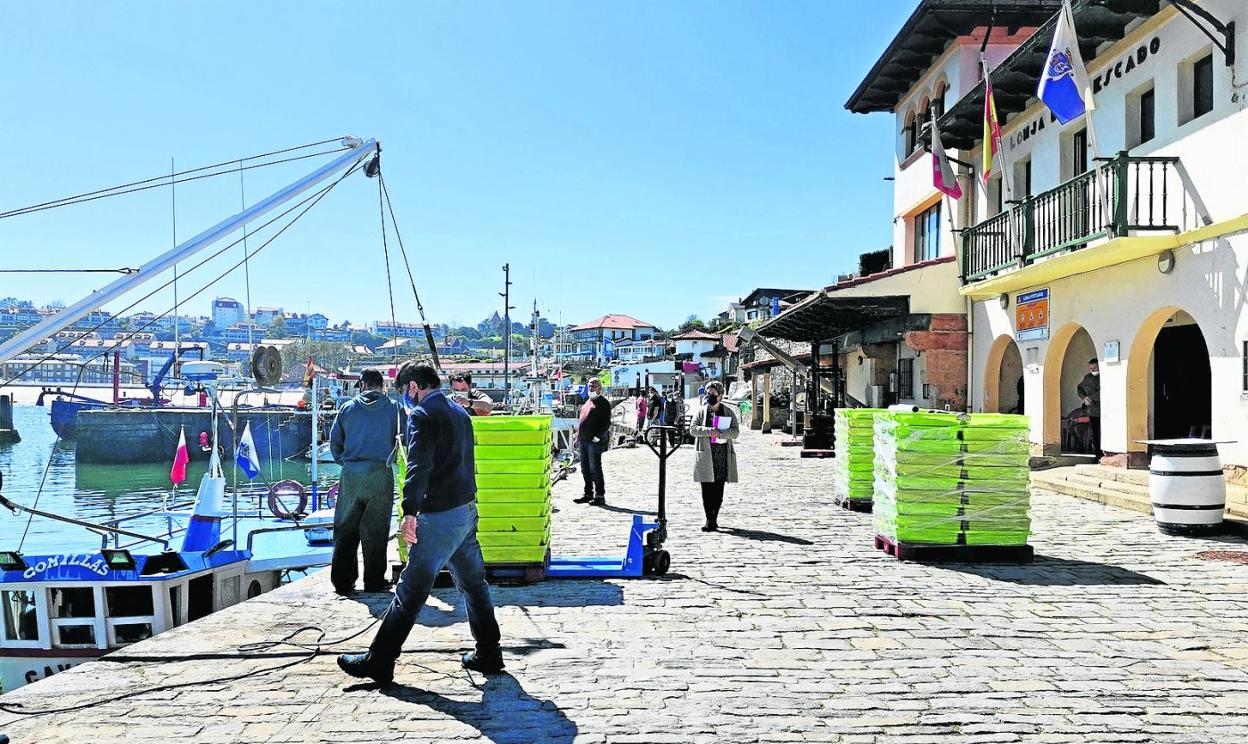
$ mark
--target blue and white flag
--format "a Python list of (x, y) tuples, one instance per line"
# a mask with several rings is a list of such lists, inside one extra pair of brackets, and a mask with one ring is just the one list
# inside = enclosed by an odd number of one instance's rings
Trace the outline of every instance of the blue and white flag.
[(1065, 0), (1059, 15), (1053, 39), (1039, 84), (1037, 95), (1063, 124), (1075, 119), (1094, 108), (1092, 86), (1080, 53), (1070, 2)]
[(236, 462), (250, 480), (260, 475), (261, 470), (259, 461), (250, 429), (250, 423), (248, 422), (240, 439), (236, 453)]

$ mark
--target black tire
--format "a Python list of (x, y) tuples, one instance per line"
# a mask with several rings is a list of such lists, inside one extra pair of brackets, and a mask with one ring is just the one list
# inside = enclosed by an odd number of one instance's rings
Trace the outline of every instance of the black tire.
[(670, 568), (671, 562), (671, 557), (669, 552), (665, 550), (660, 550), (653, 553), (652, 570), (655, 575), (665, 575)]
[(654, 572), (654, 555), (649, 553), (643, 555), (642, 575), (652, 575)]

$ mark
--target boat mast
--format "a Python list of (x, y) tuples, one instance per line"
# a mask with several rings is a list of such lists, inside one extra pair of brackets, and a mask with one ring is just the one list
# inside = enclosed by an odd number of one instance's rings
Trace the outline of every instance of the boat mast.
[(122, 276), (104, 287), (89, 294), (58, 313), (0, 344), (0, 362), (8, 361), (45, 338), (53, 336), (100, 307), (168, 270), (175, 264), (187, 259), (249, 223), (269, 213), (335, 175), (356, 165), (379, 150), (378, 142), (374, 138), (363, 142), (353, 137), (346, 137), (342, 142), (351, 149), (334, 160), (237, 214), (220, 222), (138, 268), (134, 273)]

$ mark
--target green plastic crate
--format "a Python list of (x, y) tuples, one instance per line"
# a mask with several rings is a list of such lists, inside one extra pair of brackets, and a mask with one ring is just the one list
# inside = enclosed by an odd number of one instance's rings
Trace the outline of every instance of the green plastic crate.
[(544, 474), (550, 471), (550, 461), (546, 458), (540, 459), (518, 460), (476, 460), (476, 473), (481, 474)]
[(478, 500), (478, 514), (480, 518), (523, 517), (549, 517), (551, 513), (551, 506), (549, 500), (544, 500), (528, 502), (483, 502)]
[(511, 546), (498, 547), (482, 545), (482, 554), (486, 564), (504, 564), (508, 563), (537, 564), (545, 563), (549, 550), (548, 545), (535, 545), (519, 547)]
[(477, 495), (478, 503), (549, 503), (550, 497), (550, 492), (548, 488), (479, 488)]
[(520, 430), (516, 431), (510, 430), (495, 431), (491, 430), (476, 430), (474, 434), (474, 440), (477, 445), (549, 445), (552, 439), (550, 430)]
[(506, 532), (478, 533), (478, 540), (483, 550), (501, 548), (516, 548), (547, 547), (550, 543), (550, 533), (548, 529), (537, 532)]
[(472, 417), (473, 431), (543, 431), (552, 429), (553, 418), (548, 415), (531, 415), (523, 416), (501, 415)]
[(474, 457), (476, 461), (495, 460), (539, 460), (548, 461), (551, 456), (551, 448), (546, 445), (476, 445), (474, 449)]
[(534, 532), (546, 530), (550, 523), (549, 516), (531, 517), (510, 517), (487, 518), (481, 516), (478, 521), (478, 533), (509, 532)]
[(549, 473), (533, 474), (509, 474), (480, 474), (476, 477), (478, 488), (482, 490), (492, 490), (513, 488), (518, 489), (544, 489), (549, 487)]

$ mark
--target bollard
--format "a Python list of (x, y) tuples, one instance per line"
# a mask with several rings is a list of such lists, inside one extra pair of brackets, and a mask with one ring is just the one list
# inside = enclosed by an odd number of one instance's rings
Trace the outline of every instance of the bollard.
[(21, 442), (21, 438), (14, 426), (13, 420), (12, 399), (10, 395), (0, 395), (0, 444)]

